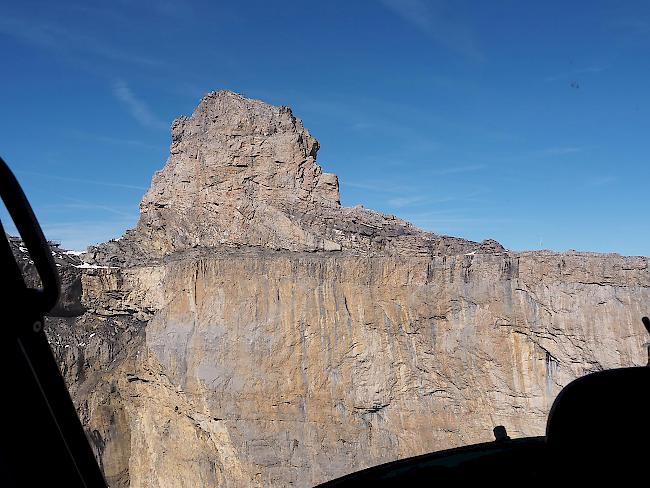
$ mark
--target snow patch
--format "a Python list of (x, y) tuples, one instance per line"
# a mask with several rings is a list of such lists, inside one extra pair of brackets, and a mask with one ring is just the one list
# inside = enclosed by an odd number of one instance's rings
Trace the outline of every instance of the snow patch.
[(86, 263), (82, 263), (81, 265), (75, 265), (74, 267), (81, 269), (116, 269), (119, 267), (113, 266), (103, 266), (90, 264)]
[(81, 251), (70, 250), (66, 251), (65, 250), (64, 254), (78, 256), (82, 254), (84, 254), (85, 251)]

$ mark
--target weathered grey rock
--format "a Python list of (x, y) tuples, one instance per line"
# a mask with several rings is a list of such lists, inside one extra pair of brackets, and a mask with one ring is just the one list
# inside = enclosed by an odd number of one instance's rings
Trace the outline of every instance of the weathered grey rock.
[(78, 313), (48, 320), (48, 335), (104, 472), (112, 487), (307, 486), (385, 461), (492, 439), (492, 427), (504, 424), (512, 437), (543, 434), (546, 415), (560, 388), (585, 373), (613, 367), (645, 364), (645, 335), (640, 319), (650, 304), (649, 258), (585, 253), (507, 252), (492, 240), (480, 244), (424, 232), (400, 220), (360, 208), (341, 208), (336, 177), (323, 172), (315, 162), (317, 143), (286, 108), (277, 108), (224, 91), (207, 95), (192, 116), (174, 122), (171, 156), (143, 199), (140, 223), (122, 238), (91, 249), (92, 266), (64, 261), (61, 268), (81, 282)]
[[(55, 265), (58, 269), (61, 283), (61, 292), (58, 302), (51, 312), (49, 316), (72, 317), (82, 315), (85, 309), (81, 302), (82, 289), (81, 284), (81, 270), (75, 267), (82, 264), (79, 253), (63, 250), (55, 243), (50, 243), (51, 251)], [(33, 287), (40, 287), (40, 279), (27, 250), (20, 238), (10, 236), (9, 241), (11, 249), (28, 286)]]
[(324, 173), (315, 160), (319, 145), (287, 107), (276, 107), (227, 91), (217, 91), (204, 97), (191, 117), (182, 117), (173, 122), (170, 155), (163, 169), (155, 174), (151, 187), (141, 202), (141, 216), (137, 226), (122, 239), (92, 250), (96, 262), (105, 264), (112, 260), (113, 264), (126, 256), (145, 261), (193, 248), (214, 248), (247, 246), (298, 251), (329, 251), (352, 250), (366, 254), (414, 255), (444, 255), (471, 252), (502, 252), (503, 248), (493, 240), (481, 244), (425, 232), (396, 217), (383, 215), (360, 207), (346, 208), (340, 206), (338, 179), (334, 174)]

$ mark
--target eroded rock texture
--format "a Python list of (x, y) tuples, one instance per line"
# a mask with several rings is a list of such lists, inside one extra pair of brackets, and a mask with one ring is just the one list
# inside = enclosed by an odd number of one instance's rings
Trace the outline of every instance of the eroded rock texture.
[(479, 244), (456, 238), (423, 232), (397, 217), (384, 215), (359, 207), (345, 208), (340, 205), (338, 179), (334, 174), (324, 173), (315, 160), (319, 145), (287, 107), (276, 107), (226, 91), (208, 93), (190, 117), (182, 117), (173, 122), (170, 155), (163, 169), (155, 174), (151, 186), (141, 202), (141, 216), (136, 229), (128, 232), (123, 239), (93, 249), (95, 261), (116, 264), (128, 259), (162, 257), (174, 252), (200, 248), (255, 246), (270, 250), (315, 251), (353, 250), (367, 254), (441, 255), (475, 251), (498, 252), (504, 250), (497, 242), (489, 241)]
[(65, 292), (68, 307), (49, 320), (49, 337), (109, 483), (114, 487), (275, 486), (308, 486), (381, 462), (464, 444), (491, 440), (494, 425), (505, 425), (512, 437), (543, 434), (546, 415), (559, 388), (580, 375), (605, 368), (645, 364), (644, 332), (639, 320), (650, 303), (650, 275), (647, 258), (583, 253), (507, 252), (495, 242), (476, 243), (423, 232), (396, 218), (339, 205), (337, 178), (322, 171), (315, 161), (317, 143), (288, 109), (274, 107), (227, 92), (206, 96), (192, 116), (175, 121), (170, 158), (143, 199), (140, 223), (120, 240), (92, 248), (82, 261), (62, 262), (71, 283), (81, 283)]

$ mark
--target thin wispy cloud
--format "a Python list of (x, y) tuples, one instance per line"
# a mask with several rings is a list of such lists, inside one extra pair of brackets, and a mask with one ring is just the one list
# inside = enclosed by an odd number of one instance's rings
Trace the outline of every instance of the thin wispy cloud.
[(146, 191), (147, 187), (117, 182), (109, 182), (101, 180), (96, 180), (62, 176), (44, 173), (28, 171), (16, 171), (17, 174), (24, 175), (53, 180), (70, 182), (72, 183), (96, 185), (101, 186), (128, 189), (142, 191)]
[(509, 218), (500, 218), (496, 217), (494, 218), (472, 217), (441, 217), (439, 218), (429, 218), (425, 219), (409, 218), (409, 220), (415, 223), (419, 226), (426, 229), (435, 229), (442, 225), (469, 224), (495, 224), (512, 223), (516, 220)]
[(145, 127), (154, 129), (167, 130), (169, 125), (155, 115), (144, 101), (140, 100), (123, 80), (116, 80), (112, 87), (114, 96), (127, 108), (132, 117)]
[(590, 67), (577, 69), (559, 73), (552, 75), (546, 76), (544, 79), (545, 82), (552, 82), (564, 80), (568, 80), (576, 77), (580, 75), (589, 74), (595, 74), (600, 73), (606, 70), (608, 68), (605, 66), (594, 66)]
[(125, 11), (133, 11), (135, 5), (149, 14), (156, 14), (163, 17), (168, 17), (176, 20), (180, 17), (184, 17), (193, 16), (196, 6), (193, 2), (184, 0), (139, 0), (135, 2), (132, 0), (116, 0), (112, 3), (120, 4)]
[(476, 61), (484, 61), (485, 57), (479, 48), (472, 32), (466, 22), (451, 15), (448, 7), (452, 5), (442, 0), (427, 2), (420, 0), (379, 0), (384, 6), (417, 29), (427, 35), (446, 48), (469, 59)]
[(374, 128), (376, 125), (370, 122), (360, 121), (358, 122), (353, 122), (351, 125), (352, 130), (361, 131)]
[(487, 168), (487, 165), (483, 164), (472, 164), (474, 165), (455, 166), (451, 166), (437, 170), (429, 172), (429, 174), (437, 176), (441, 176), (466, 173), (471, 173), (483, 170)]
[[(341, 181), (340, 184), (344, 187), (350, 187), (375, 193), (387, 195), (386, 203), (393, 208), (398, 208), (445, 203), (453, 201), (476, 202), (478, 197), (486, 193), (488, 189), (480, 186), (464, 190), (463, 192), (452, 196), (442, 196), (434, 191), (423, 190), (426, 185), (418, 187), (408, 184), (398, 184), (393, 180), (389, 179), (381, 180), (355, 181)], [(485, 169), (488, 165), (478, 164), (474, 165), (451, 167), (427, 173), (427, 177), (441, 177), (456, 174), (469, 173)]]
[[(438, 209), (415, 212), (400, 213), (399, 217), (404, 219), (412, 223), (422, 229), (439, 234), (454, 235), (459, 237), (472, 238), (477, 238), (467, 233), (470, 228), (474, 230), (486, 228), (489, 229), (505, 225), (510, 225), (514, 223), (520, 224), (524, 222), (519, 219), (494, 215), (485, 216), (477, 213), (477, 209), (461, 208), (451, 208), (449, 209)], [(484, 238), (487, 236), (480, 231), (480, 238)]]
[[(485, 193), (485, 190), (479, 189), (470, 192), (452, 196), (438, 196), (433, 192), (413, 194), (390, 198), (386, 202), (390, 207), (398, 209), (403, 208), (431, 206), (435, 205), (444, 204), (452, 202), (461, 203), (477, 202), (482, 200), (475, 198)], [(442, 212), (447, 212), (450, 210), (438, 210)]]
[(617, 178), (610, 175), (599, 176), (588, 178), (585, 182), (585, 187), (590, 188), (598, 188), (610, 185), (616, 182)]
[(124, 146), (137, 147), (145, 149), (159, 150), (164, 147), (133, 139), (126, 139), (95, 134), (74, 130), (70, 130), (65, 132), (78, 139), (88, 141), (118, 146)]
[(414, 195), (412, 196), (398, 197), (392, 198), (387, 200), (387, 204), (391, 207), (396, 208), (402, 208), (420, 204), (425, 204), (430, 202), (429, 197), (424, 195)]
[(19, 41), (39, 48), (52, 50), (64, 55), (88, 58), (95, 61), (99, 58), (104, 60), (120, 62), (141, 66), (161, 66), (166, 64), (157, 59), (128, 52), (88, 35), (68, 29), (53, 21), (43, 21), (5, 16), (0, 18), (0, 32)]
[(402, 215), (401, 217), (406, 219), (422, 228), (432, 230), (437, 229), (444, 225), (469, 224), (499, 224), (516, 222), (520, 222), (520, 220), (504, 217), (484, 217), (464, 215), (449, 215), (449, 216), (427, 213), (418, 215), (419, 214)]
[(571, 154), (582, 153), (585, 149), (584, 147), (576, 146), (560, 146), (556, 147), (550, 147), (539, 151), (536, 155), (541, 156), (556, 156), (567, 155)]
[(433, 197), (430, 195), (415, 195), (411, 196), (407, 196), (388, 199), (386, 203), (391, 207), (397, 209), (411, 207), (420, 207), (446, 203), (463, 200), (463, 198), (451, 197)]
[(193, 12), (194, 6), (189, 2), (176, 0), (172, 1), (160, 0), (147, 1), (147, 5), (160, 15), (170, 17), (176, 19), (180, 16), (186, 16)]
[(53, 210), (73, 210), (77, 214), (81, 211), (90, 211), (92, 212), (99, 211), (107, 213), (128, 219), (138, 218), (137, 217), (139, 213), (135, 209), (112, 205), (95, 204), (79, 200), (72, 199), (65, 197), (65, 200), (71, 201), (71, 203), (65, 203), (46, 205), (41, 206), (42, 209)]
[[(389, 137), (396, 142), (392, 145), (396, 147), (401, 143), (410, 150), (434, 150), (443, 145), (433, 130), (461, 130), (466, 134), (478, 137), (486, 137), (500, 141), (509, 141), (518, 140), (519, 136), (509, 132), (499, 130), (492, 126), (488, 127), (465, 122), (461, 123), (442, 116), (417, 105), (409, 105), (385, 99), (368, 96), (364, 94), (356, 97), (353, 102), (342, 101), (340, 97), (300, 93), (286, 99), (294, 102), (295, 113), (305, 119), (333, 119), (340, 123), (343, 119), (353, 131), (370, 134), (374, 137)], [(426, 117), (428, 127), (410, 122)], [(384, 161), (386, 156), (382, 154)]]
[(340, 184), (345, 187), (349, 187), (381, 193), (401, 193), (409, 190), (409, 187), (404, 185), (398, 185), (393, 182), (387, 181), (371, 181), (365, 182), (345, 181), (341, 181)]
[(632, 35), (646, 35), (650, 33), (650, 22), (647, 17), (640, 16), (642, 17), (628, 18), (622, 18), (611, 21), (609, 27), (618, 33), (623, 33), (627, 36)]
[(360, 132), (367, 132), (398, 139), (408, 140), (410, 145), (417, 143), (431, 142), (419, 132), (417, 127), (396, 123), (394, 115), (396, 111), (405, 114), (405, 108), (377, 100), (355, 100), (354, 105), (336, 98), (328, 98), (306, 97), (299, 101), (297, 110), (306, 114), (311, 118), (330, 118), (340, 121), (345, 119), (351, 129)]

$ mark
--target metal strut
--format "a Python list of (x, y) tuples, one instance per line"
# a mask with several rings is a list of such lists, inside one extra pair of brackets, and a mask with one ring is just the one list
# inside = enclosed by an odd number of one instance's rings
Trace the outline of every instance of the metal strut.
[(59, 276), (48, 244), (28, 201), (17, 180), (5, 162), (0, 157), (0, 195), (16, 227), (40, 277), (42, 289), (29, 288), (26, 284), (0, 221), (0, 377), (3, 383), (3, 394), (0, 403), (0, 470), (0, 486), (26, 486), (106, 487), (105, 482), (44, 332), (44, 316), (56, 305), (60, 292)]

